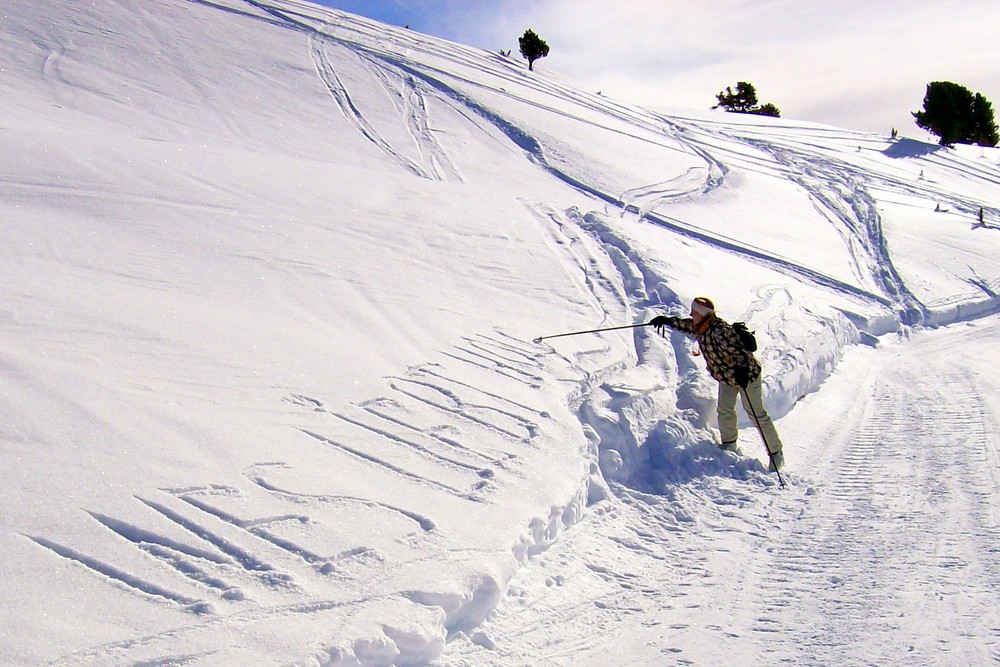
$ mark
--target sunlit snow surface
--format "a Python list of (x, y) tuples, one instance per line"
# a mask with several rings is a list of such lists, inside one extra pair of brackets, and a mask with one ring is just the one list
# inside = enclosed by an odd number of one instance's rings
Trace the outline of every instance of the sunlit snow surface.
[[(950, 148), (792, 121), (695, 111), (653, 113), (583, 90), (539, 67), (297, 1), (101, 0), (6, 3), (0, 35), (0, 509), (0, 664), (327, 665), (990, 664), (1000, 659), (1000, 485), (997, 293), (1000, 289), (1000, 157), (996, 149)], [(698, 294), (713, 297), (723, 318), (748, 321), (760, 341), (767, 404), (787, 445), (782, 490), (750, 423), (744, 423), (739, 456), (716, 450), (713, 383), (688, 340), (639, 328), (534, 341), (539, 336), (646, 322), (656, 313), (682, 313)]]

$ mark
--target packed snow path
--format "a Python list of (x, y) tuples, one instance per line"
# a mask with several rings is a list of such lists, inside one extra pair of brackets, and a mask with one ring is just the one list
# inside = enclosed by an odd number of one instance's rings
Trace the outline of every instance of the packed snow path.
[[(818, 397), (809, 410), (829, 411), (830, 416), (807, 450), (807, 469), (816, 471), (815, 494), (805, 499), (800, 514), (778, 518), (784, 530), (776, 536), (771, 560), (751, 598), (758, 598), (751, 631), (775, 633), (781, 640), (765, 644), (775, 663), (787, 658), (797, 664), (870, 662), (874, 664), (985, 664), (1000, 658), (1000, 615), (995, 596), (1000, 584), (1000, 518), (992, 497), (1000, 486), (1000, 455), (996, 438), (997, 416), (986, 402), (998, 383), (983, 372), (996, 361), (995, 343), (1000, 327), (994, 322), (919, 335), (847, 363), (835, 383), (853, 385), (854, 391), (838, 392), (840, 406)], [(869, 396), (867, 401), (851, 400), (851, 396)]]
[[(473, 645), (451, 644), (441, 664), (509, 664), (604, 665), (612, 654), (616, 665), (685, 664), (919, 664), (986, 665), (1000, 661), (1000, 510), (993, 499), (1000, 484), (1000, 451), (996, 437), (1000, 422), (1000, 381), (991, 371), (999, 361), (1000, 320), (991, 319), (888, 341), (881, 348), (853, 350), (821, 393), (807, 397), (781, 425), (787, 439), (789, 488), (782, 490), (762, 480), (738, 481), (717, 476), (709, 465), (704, 476), (656, 495), (618, 487), (614, 496), (515, 577), (497, 614), (480, 630), (494, 648), (489, 654)], [(743, 447), (750, 456), (761, 453), (751, 431), (742, 432)]]

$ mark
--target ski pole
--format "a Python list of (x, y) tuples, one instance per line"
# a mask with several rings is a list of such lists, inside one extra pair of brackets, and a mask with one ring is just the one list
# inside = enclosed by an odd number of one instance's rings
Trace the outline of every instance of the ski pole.
[(646, 326), (650, 323), (641, 323), (637, 324), (619, 326), (595, 329), (583, 331), (578, 331), (546, 336), (542, 336), (534, 339), (533, 342), (538, 343), (546, 339), (595, 333), (607, 331), (635, 328)]
[(750, 398), (749, 393), (746, 387), (740, 387), (741, 391), (746, 399), (746, 404), (750, 409), (751, 414), (767, 451), (771, 464), (775, 471), (778, 477), (780, 485), (784, 489), (785, 483), (774, 460), (774, 455), (771, 451)]

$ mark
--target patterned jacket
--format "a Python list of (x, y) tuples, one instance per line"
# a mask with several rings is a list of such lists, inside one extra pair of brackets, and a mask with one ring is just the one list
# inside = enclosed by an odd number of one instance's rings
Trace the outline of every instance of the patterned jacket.
[(700, 332), (691, 318), (667, 317), (667, 322), (670, 327), (695, 338), (698, 342), (701, 353), (705, 358), (710, 375), (719, 382), (736, 386), (736, 370), (741, 367), (749, 369), (749, 381), (753, 382), (761, 376), (761, 366), (752, 353), (744, 348), (737, 333), (729, 323), (714, 315)]

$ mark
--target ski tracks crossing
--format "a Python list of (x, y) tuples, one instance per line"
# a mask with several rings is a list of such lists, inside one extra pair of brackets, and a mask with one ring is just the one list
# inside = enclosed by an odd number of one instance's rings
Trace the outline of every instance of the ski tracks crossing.
[[(565, 362), (503, 332), (466, 335), (439, 358), (385, 379), (386, 393), (351, 405), (335, 405), (314, 392), (291, 390), (281, 398), (289, 423), (284, 459), (260, 461), (230, 479), (200, 479), (183, 486), (138, 491), (128, 515), (81, 509), (81, 520), (90, 525), (87, 547), (59, 535), (27, 535), (48, 557), (68, 563), (107, 585), (108, 591), (180, 613), (184, 620), (169, 630), (92, 647), (53, 661), (57, 666), (152, 661), (163, 665), (206, 660), (236, 663), (256, 649), (239, 637), (278, 624), (306, 629), (288, 641), (291, 661), (313, 652), (322, 663), (348, 650), (364, 662), (382, 663), (393, 650), (402, 661), (437, 655), (443, 635), (459, 627), (475, 626), (488, 611), (497, 585), (489, 575), (468, 578), (491, 557), (468, 551), (469, 533), (484, 527), (456, 525), (456, 517), (482, 515), (476, 508), (503, 505), (529, 483), (530, 469), (549, 460), (543, 441), (568, 442), (557, 406), (535, 405), (539, 385), (559, 381), (567, 372)], [(586, 469), (580, 469), (580, 491), (546, 516), (523, 519), (523, 537), (513, 548), (518, 559), (543, 549), (579, 517), (587, 498)], [(414, 589), (414, 571), (433, 572), (428, 590)], [(451, 592), (455, 584), (474, 586), (469, 595)], [(413, 624), (425, 624), (428, 632), (414, 632)], [(174, 653), (180, 637), (186, 654)], [(364, 622), (373, 613), (380, 623)], [(386, 655), (369, 652), (380, 645)]]
[[(343, 117), (361, 136), (403, 169), (420, 178), (443, 181), (462, 182), (462, 177), (448, 153), (437, 139), (430, 123), (427, 95), (415, 78), (354, 51), (317, 31), (309, 33), (309, 51), (317, 74), (336, 103)], [(377, 85), (356, 85), (360, 91), (382, 90), (396, 113), (377, 115), (368, 110), (378, 108), (374, 101), (368, 104), (352, 95), (347, 77), (338, 73), (338, 67), (352, 62), (352, 75), (370, 77)], [(330, 50), (337, 50), (336, 60), (330, 58)], [(379, 122), (383, 116), (390, 122)]]

